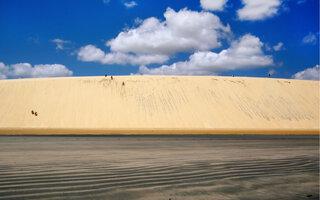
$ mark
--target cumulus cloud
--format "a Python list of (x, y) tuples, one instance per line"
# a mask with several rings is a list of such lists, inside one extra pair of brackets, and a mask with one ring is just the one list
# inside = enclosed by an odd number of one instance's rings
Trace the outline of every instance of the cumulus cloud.
[(320, 80), (320, 66), (318, 65), (317, 65), (312, 68), (308, 68), (302, 71), (298, 72), (291, 77), (295, 79), (308, 80)]
[(138, 26), (119, 33), (117, 37), (107, 42), (106, 45), (111, 48), (109, 53), (105, 52), (99, 48), (91, 44), (80, 48), (77, 54), (79, 60), (87, 62), (99, 62), (103, 64), (117, 64), (146, 65), (154, 63), (159, 64), (163, 63), (169, 60), (169, 56), (177, 52), (189, 52), (201, 50), (209, 50), (221, 46), (220, 38), (227, 38), (232, 34), (229, 25), (225, 26), (221, 23), (219, 18), (215, 15), (209, 12), (199, 12), (183, 9), (176, 13), (172, 8), (168, 8), (164, 14), (165, 20), (163, 21), (153, 17), (143, 20), (137, 18), (134, 24)]
[(6, 79), (7, 78), (7, 74), (9, 70), (9, 67), (7, 66), (2, 62), (0, 62), (0, 79)]
[(62, 50), (66, 47), (63, 45), (70, 43), (71, 43), (71, 41), (59, 39), (57, 38), (52, 40), (51, 41), (56, 44), (56, 49), (59, 50), (59, 49)]
[(227, 1), (228, 0), (200, 0), (201, 6), (203, 9), (208, 10), (215, 11), (219, 11), (223, 10), (225, 5)]
[(124, 3), (125, 7), (130, 8), (134, 7), (138, 5), (135, 1), (130, 1), (132, 2), (126, 2)]
[(166, 62), (169, 58), (167, 55), (155, 54), (141, 54), (137, 55), (133, 54), (118, 52), (105, 53), (104, 51), (98, 48), (93, 45), (88, 45), (81, 48), (80, 49), (78, 53), (78, 59), (82, 61), (89, 62), (99, 62), (103, 64), (120, 64), (125, 65), (123, 64), (140, 65), (145, 65), (153, 63), (158, 63), (158, 64)]
[(241, 0), (244, 5), (244, 7), (238, 10), (237, 13), (240, 20), (250, 20), (252, 21), (257, 20), (261, 20), (272, 17), (278, 13), (279, 8), (281, 4), (281, 0)]
[(283, 49), (284, 47), (283, 48), (283, 43), (281, 42), (280, 41), (277, 45), (273, 46), (273, 48), (275, 51), (279, 51)]
[(260, 39), (254, 36), (248, 34), (243, 36), (238, 40), (232, 42), (231, 46), (227, 49), (223, 50), (219, 53), (209, 52), (211, 51), (199, 51), (195, 53), (190, 56), (188, 61), (182, 62), (173, 63), (172, 65), (164, 65), (160, 67), (156, 68), (148, 68), (145, 66), (140, 66), (139, 72), (140, 74), (155, 75), (214, 75), (226, 71), (238, 69), (249, 69), (269, 66), (273, 65), (273, 58), (264, 54), (261, 48), (263, 44)]
[(317, 34), (311, 32), (303, 38), (302, 42), (306, 44), (310, 44), (315, 45), (317, 42)]
[(152, 17), (144, 20), (140, 26), (120, 33), (117, 37), (107, 42), (106, 45), (110, 47), (111, 51), (116, 52), (143, 54), (172, 54), (178, 52), (185, 52), (201, 50), (211, 50), (209, 49), (220, 47), (220, 39), (231, 33), (229, 25), (225, 26), (221, 23), (219, 18), (215, 15), (211, 13), (202, 11), (202, 12), (191, 11), (186, 9), (183, 9), (176, 13), (172, 8), (168, 8), (164, 14), (165, 20), (161, 22), (159, 19)]
[(64, 65), (58, 64), (44, 64), (34, 65), (32, 68), (32, 65), (28, 63), (21, 63), (13, 64), (8, 66), (1, 62), (0, 63), (0, 79), (5, 79), (9, 77), (12, 78), (30, 78), (51, 77), (55, 77), (72, 76), (73, 72), (65, 67)]

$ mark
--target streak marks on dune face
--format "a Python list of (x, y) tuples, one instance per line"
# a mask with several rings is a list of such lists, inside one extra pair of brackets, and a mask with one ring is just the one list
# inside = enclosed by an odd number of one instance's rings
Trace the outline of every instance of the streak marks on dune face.
[(317, 136), (168, 136), (128, 136), (94, 137), (10, 137), (0, 136), (0, 199), (55, 199), (59, 198), (84, 199), (206, 199), (237, 199), (305, 199), (307, 195), (312, 195), (312, 199), (319, 199), (319, 158)]

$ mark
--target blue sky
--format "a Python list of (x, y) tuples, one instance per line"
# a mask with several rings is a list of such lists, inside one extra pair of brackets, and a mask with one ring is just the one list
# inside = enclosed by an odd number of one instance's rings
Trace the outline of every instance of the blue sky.
[(122, 75), (138, 74), (163, 75), (207, 75), (267, 77), (269, 73), (274, 77), (319, 80), (319, 0), (197, 0), (183, 1), (161, 0), (146, 1), (116, 0), (80, 0), (76, 1), (64, 0), (47, 1), (35, 0), (24, 1), (18, 0), (1, 0), (0, 8), (0, 79), (15, 78), (27, 78), (65, 76), (100, 76), (105, 74)]

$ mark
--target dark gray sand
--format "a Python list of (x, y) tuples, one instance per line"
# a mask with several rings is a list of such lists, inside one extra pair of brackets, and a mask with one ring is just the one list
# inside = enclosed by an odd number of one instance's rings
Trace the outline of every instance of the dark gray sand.
[(319, 199), (319, 136), (275, 136), (221, 135), (201, 136), (196, 136), (0, 136), (0, 199), (129, 199), (181, 200), (202, 199), (253, 199)]

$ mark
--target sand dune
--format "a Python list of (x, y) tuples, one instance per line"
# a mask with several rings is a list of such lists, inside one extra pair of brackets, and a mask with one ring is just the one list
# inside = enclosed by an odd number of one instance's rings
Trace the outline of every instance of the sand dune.
[[(204, 77), (188, 76), (116, 76), (113, 81), (108, 77), (80, 77), (36, 79), (0, 80), (0, 134), (140, 134), (189, 134), (202, 133), (206, 134), (225, 133), (241, 133), (296, 134), (319, 134), (319, 82), (315, 81), (257, 78), (231, 77), (220, 77), (208, 76)], [(31, 113), (32, 110), (37, 112), (37, 116)]]

